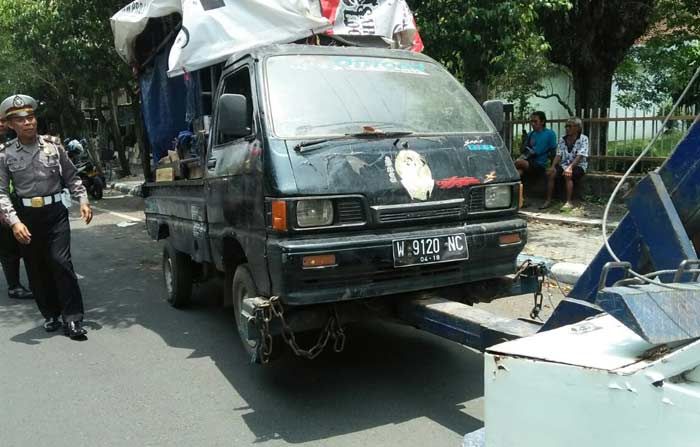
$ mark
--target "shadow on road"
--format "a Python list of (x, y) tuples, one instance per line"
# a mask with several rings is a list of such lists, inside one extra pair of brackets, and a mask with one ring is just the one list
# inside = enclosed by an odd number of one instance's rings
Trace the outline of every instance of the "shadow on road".
[[(483, 395), (482, 357), (462, 347), (407, 327), (381, 323), (365, 323), (349, 327), (346, 348), (342, 354), (327, 352), (314, 361), (306, 361), (289, 355), (268, 366), (250, 365), (239, 342), (230, 311), (223, 311), (219, 305), (219, 289), (212, 283), (198, 287), (195, 292), (196, 300), (188, 310), (173, 310), (164, 301), (160, 265), (160, 246), (149, 240), (142, 227), (121, 228), (105, 225), (74, 230), (73, 254), (76, 270), (84, 276), (81, 285), (86, 301), (87, 318), (92, 324), (90, 337), (99, 337), (100, 332), (140, 325), (157, 334), (171, 347), (192, 350), (190, 358), (210, 358), (247, 405), (231, 409), (230, 418), (242, 418), (260, 442), (278, 438), (292, 444), (318, 440), (390, 424), (398, 424), (418, 418), (426, 418), (460, 435), (482, 427), (482, 422), (462, 412), (461, 403)], [(40, 319), (34, 304), (7, 305), (7, 299), (0, 299), (0, 325), (10, 326)], [(39, 326), (11, 337), (14, 342), (34, 344), (49, 336)]]

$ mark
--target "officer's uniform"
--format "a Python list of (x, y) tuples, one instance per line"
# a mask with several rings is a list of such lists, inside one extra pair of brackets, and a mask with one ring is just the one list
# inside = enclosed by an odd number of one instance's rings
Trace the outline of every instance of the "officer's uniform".
[[(88, 203), (87, 193), (64, 149), (47, 137), (37, 136), (35, 143), (24, 145), (17, 138), (5, 144), (4, 150), (0, 151), (0, 211), (4, 220), (11, 226), (20, 222), (26, 226), (31, 234), (31, 243), (21, 246), (29, 276), (30, 286), (42, 315), (47, 319), (46, 330), (54, 330), (61, 326), (57, 317), (62, 316), (65, 323), (82, 321), (84, 311), (81, 293), (71, 260), (68, 211), (61, 201), (61, 192), (64, 185), (70, 190), (72, 196), (79, 199), (81, 204)], [(31, 115), (37, 104), (32, 98), (22, 95), (16, 95), (0, 103), (0, 116), (8, 117), (25, 106), (30, 107)], [(9, 197), (9, 181), (13, 183), (19, 205), (16, 210)]]
[[(25, 289), (20, 282), (20, 247), (11, 230), (7, 225), (0, 225), (0, 262), (7, 284), (9, 297), (17, 299), (32, 299), (32, 293)], [(4, 135), (0, 135), (0, 150), (4, 150), (4, 143), (13, 139), (8, 135), (12, 132), (8, 130)], [(12, 199), (16, 198), (15, 194), (11, 194)]]

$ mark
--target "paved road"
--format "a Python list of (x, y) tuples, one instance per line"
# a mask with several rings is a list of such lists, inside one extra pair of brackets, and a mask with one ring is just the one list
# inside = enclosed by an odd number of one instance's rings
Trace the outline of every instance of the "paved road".
[(159, 246), (148, 239), (142, 224), (120, 228), (118, 224), (142, 217), (138, 198), (112, 198), (101, 201), (98, 206), (120, 214), (98, 212), (92, 225), (85, 227), (72, 213), (74, 265), (80, 275), (87, 308), (88, 342), (74, 342), (60, 335), (46, 334), (40, 326), (41, 319), (33, 303), (11, 301), (0, 293), (0, 446), (222, 446), (299, 444), (313, 446), (458, 446), (463, 434), (482, 426), (483, 400), (482, 357), (470, 350), (410, 328), (386, 324), (351, 327), (345, 353), (329, 353), (312, 362), (289, 357), (267, 367), (249, 365), (238, 342), (231, 315), (216, 305), (217, 288), (213, 285), (198, 289), (195, 305), (185, 312), (172, 309), (163, 300)]

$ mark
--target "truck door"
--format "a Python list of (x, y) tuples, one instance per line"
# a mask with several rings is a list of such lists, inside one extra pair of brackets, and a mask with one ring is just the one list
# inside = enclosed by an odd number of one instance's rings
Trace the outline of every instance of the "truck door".
[[(221, 114), (217, 103), (207, 163), (206, 185), (208, 226), (213, 258), (221, 268), (220, 261), (245, 255), (255, 277), (267, 277), (266, 270), (258, 271), (259, 268), (265, 269), (264, 257), (265, 247), (265, 225), (262, 192), (262, 147), (254, 82), (252, 60), (248, 60), (240, 63), (232, 70), (224, 75), (219, 87), (217, 98), (224, 94), (243, 95), (246, 99), (249, 130), (245, 135), (228, 135), (221, 131), (220, 119), (224, 119)], [(233, 247), (241, 247), (244, 253), (231, 253)]]

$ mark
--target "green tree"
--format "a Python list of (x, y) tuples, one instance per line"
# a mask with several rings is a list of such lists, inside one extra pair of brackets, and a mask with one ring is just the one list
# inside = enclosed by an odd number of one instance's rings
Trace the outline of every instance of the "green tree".
[[(648, 108), (670, 104), (679, 97), (689, 80), (700, 65), (700, 21), (698, 17), (700, 10), (700, 0), (659, 0), (652, 19), (655, 25), (650, 28), (645, 39), (638, 45), (634, 46), (615, 74), (615, 80), (620, 90), (617, 99), (623, 106)], [(685, 98), (682, 104), (688, 106), (692, 105), (700, 106), (700, 86), (696, 83)]]
[(568, 68), (571, 73), (575, 94), (575, 105), (577, 110), (584, 110), (601, 108), (604, 112), (610, 104), (613, 75), (633, 45), (648, 29), (654, 18), (654, 11), (658, 0), (638, 0), (633, 2), (626, 0), (572, 0), (569, 10), (545, 11), (540, 17), (540, 23), (551, 49), (549, 57), (552, 62)]
[[(133, 93), (135, 85), (128, 68), (117, 56), (113, 46), (109, 19), (113, 13), (129, 2), (125, 0), (102, 0), (98, 2), (90, 0), (0, 0), (0, 35), (4, 36), (0, 45), (0, 55), (4, 59), (0, 69), (0, 93), (7, 95), (21, 90), (34, 96), (44, 104), (41, 116), (57, 123), (64, 135), (78, 135), (84, 128), (84, 118), (81, 108), (82, 101), (92, 102), (97, 98), (110, 98), (113, 93), (122, 89)], [(129, 174), (129, 166), (119, 132), (112, 130), (112, 136), (119, 154), (123, 174)], [(102, 107), (101, 101), (96, 101), (98, 109)], [(111, 110), (108, 101), (105, 107), (107, 111)], [(116, 120), (116, 116), (111, 116), (111, 120)]]
[(521, 98), (537, 89), (537, 83), (547, 69), (547, 64), (544, 57), (550, 48), (538, 26), (537, 19), (542, 12), (564, 10), (568, 5), (568, 0), (509, 0), (496, 2), (491, 0), (409, 0), (425, 45), (425, 52), (445, 65), (453, 74), (459, 78), (478, 100), (483, 101), (488, 97), (490, 88), (511, 92)]

